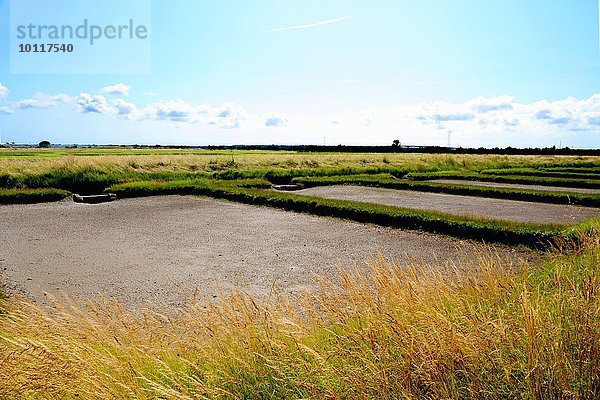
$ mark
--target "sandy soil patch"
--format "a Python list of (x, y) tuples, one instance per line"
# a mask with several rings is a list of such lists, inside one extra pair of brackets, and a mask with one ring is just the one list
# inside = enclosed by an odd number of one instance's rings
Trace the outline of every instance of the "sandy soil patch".
[(545, 224), (574, 224), (600, 215), (600, 210), (593, 208), (538, 203), (477, 197), (444, 194), (355, 186), (321, 186), (294, 192), (298, 194), (327, 198), (367, 202), (423, 210), (433, 210), (463, 216), (472, 216), (519, 222)]
[(582, 193), (583, 194), (600, 194), (600, 189), (573, 188), (565, 187), (549, 186), (535, 185), (519, 184), (503, 183), (479, 181), (445, 179), (444, 179), (429, 180), (428, 182), (451, 184), (456, 184), (474, 186), (493, 187), (500, 188), (519, 189), (534, 190), (556, 192)]
[[(10, 290), (44, 301), (46, 292), (52, 295), (65, 294), (84, 299), (94, 297), (99, 293), (116, 298), (128, 305), (179, 305), (198, 288), (198, 295), (211, 299), (222, 291), (237, 287), (260, 296), (267, 295), (274, 284), (283, 291), (293, 293), (311, 287), (314, 274), (335, 274), (339, 266), (363, 263), (378, 252), (399, 260), (408, 255), (417, 262), (432, 262), (437, 259), (462, 265), (464, 259), (486, 250), (484, 245), (442, 236), (393, 229), (197, 197), (166, 196), (123, 200), (99, 205), (77, 204), (70, 202), (0, 207), (0, 278)], [(532, 253), (501, 247), (495, 247), (501, 257), (532, 258)]]

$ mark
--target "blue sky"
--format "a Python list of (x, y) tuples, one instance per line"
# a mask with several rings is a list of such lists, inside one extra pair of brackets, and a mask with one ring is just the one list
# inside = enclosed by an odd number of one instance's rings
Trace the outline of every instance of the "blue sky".
[[(266, 143), (388, 144), (398, 137), (404, 144), (447, 144), (447, 131), (452, 131), (453, 146), (543, 146), (600, 147), (600, 55), (597, 0), (518, 1), (514, 0), (393, 0), (351, 1), (277, 0), (151, 1), (151, 72), (138, 74), (12, 74), (10, 67), (10, 1), (0, 0), (0, 80), (0, 129), (2, 141), (35, 142), (44, 139), (57, 143), (235, 144)], [(89, 15), (100, 21), (127, 18), (136, 11), (117, 7), (90, 8)], [(53, 16), (57, 22), (80, 18), (70, 7), (57, 6)], [(90, 68), (103, 60), (90, 58)], [(115, 52), (115, 61), (128, 55)]]

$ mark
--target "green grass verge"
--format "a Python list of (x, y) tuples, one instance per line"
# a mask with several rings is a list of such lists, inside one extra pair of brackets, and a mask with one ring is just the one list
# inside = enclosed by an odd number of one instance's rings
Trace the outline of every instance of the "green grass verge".
[(4, 190), (0, 189), (0, 205), (13, 204), (26, 204), (59, 201), (70, 195), (68, 191), (56, 189), (8, 189)]
[(489, 169), (480, 171), (481, 174), (501, 176), (513, 175), (528, 176), (551, 177), (573, 179), (598, 180), (600, 179), (600, 171), (588, 172), (580, 171), (559, 171), (542, 169), (528, 168), (513, 168), (511, 169)]
[(551, 172), (584, 173), (591, 173), (600, 176), (600, 167), (548, 167), (544, 167), (543, 170)]
[(404, 168), (390, 167), (344, 167), (334, 168), (330, 167), (328, 168), (292, 169), (266, 169), (244, 170), (229, 170), (215, 173), (211, 176), (216, 179), (225, 179), (230, 180), (237, 179), (260, 178), (265, 179), (276, 184), (283, 184), (290, 183), (294, 178), (301, 177), (338, 176), (356, 175), (361, 174), (365, 175), (380, 174), (384, 173), (399, 177), (403, 177), (410, 171)]
[(220, 181), (206, 179), (201, 179), (197, 180), (191, 180), (167, 182), (157, 181), (146, 181), (132, 182), (114, 185), (106, 189), (106, 192), (115, 193), (120, 198), (128, 198), (167, 195), (193, 195), (208, 194), (212, 192), (217, 193), (248, 189), (267, 189), (272, 186), (268, 181), (259, 179)]
[(522, 176), (518, 175), (512, 176), (504, 176), (490, 175), (475, 173), (451, 171), (447, 172), (435, 172), (413, 173), (408, 174), (408, 177), (417, 180), (454, 179), (492, 182), (552, 186), (579, 188), (585, 188), (596, 189), (600, 188), (600, 181), (596, 180), (579, 179), (559, 178), (531, 176)]
[(564, 235), (564, 226), (524, 224), (477, 218), (469, 218), (437, 212), (417, 210), (367, 203), (311, 197), (260, 189), (239, 187), (239, 182), (233, 181), (226, 183), (215, 181), (204, 180), (192, 182), (138, 182), (115, 185), (107, 189), (122, 198), (174, 194), (199, 195), (234, 201), (247, 204), (272, 207), (292, 211), (339, 218), (397, 228), (412, 229), (447, 235), (467, 239), (471, 239), (537, 248), (547, 248), (555, 237)]
[(0, 187), (9, 188), (53, 188), (67, 190), (75, 193), (84, 194), (89, 194), (100, 193), (106, 188), (114, 184), (131, 181), (152, 180), (162, 180), (169, 181), (173, 180), (196, 179), (210, 177), (211, 174), (200, 172), (125, 172), (105, 170), (98, 168), (85, 168), (76, 170), (57, 170), (42, 174), (33, 174), (29, 175), (17, 174), (8, 174), (0, 175)]
[(600, 194), (588, 194), (518, 189), (485, 187), (481, 186), (475, 186), (404, 180), (398, 180), (388, 174), (373, 175), (335, 176), (329, 177), (311, 177), (295, 178), (292, 182), (302, 183), (307, 187), (330, 185), (354, 185), (378, 187), (394, 189), (461, 195), (523, 201), (593, 207), (600, 207)]
[(58, 169), (44, 174), (6, 174), (0, 175), (0, 188), (57, 188), (81, 194), (88, 194), (99, 193), (108, 187), (116, 184), (137, 181), (147, 181), (158, 180), (169, 181), (192, 180), (207, 178), (222, 180), (255, 179), (266, 179), (274, 183), (289, 183), (294, 177), (305, 176), (326, 176), (337, 175), (390, 173), (399, 176), (404, 176), (408, 171), (403, 169), (390, 167), (374, 167), (356, 168), (352, 167), (336, 168), (288, 169), (265, 169), (243, 170), (229, 169), (224, 171), (210, 172), (190, 172), (180, 171), (158, 172), (136, 171), (114, 171), (90, 167), (77, 169)]

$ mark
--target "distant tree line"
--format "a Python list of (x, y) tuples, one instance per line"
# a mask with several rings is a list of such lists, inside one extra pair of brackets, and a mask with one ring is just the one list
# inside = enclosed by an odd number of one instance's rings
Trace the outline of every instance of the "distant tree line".
[(440, 154), (444, 153), (457, 154), (483, 154), (506, 155), (575, 155), (600, 156), (600, 149), (572, 149), (568, 147), (558, 148), (556, 146), (541, 148), (517, 148), (513, 147), (497, 148), (483, 148), (485, 147), (474, 148), (431, 146), (401, 146), (399, 142), (394, 141), (393, 145), (387, 146), (350, 146), (340, 145), (334, 146), (312, 145), (244, 145), (222, 146), (202, 146), (203, 149), (226, 150), (259, 150), (282, 151), (313, 152), (333, 152), (356, 153), (423, 153)]
[[(399, 140), (394, 140), (390, 146), (354, 146), (338, 145), (334, 146), (318, 145), (221, 145), (195, 146), (173, 145), (141, 145), (137, 144), (127, 145), (53, 145), (53, 147), (78, 148), (123, 148), (146, 149), (195, 149), (218, 150), (252, 150), (275, 151), (354, 153), (419, 153), (442, 154), (482, 154), (505, 155), (568, 155), (591, 156), (600, 156), (600, 149), (573, 149), (568, 147), (558, 148), (556, 146), (540, 148), (521, 148), (511, 147), (479, 148), (431, 146), (402, 145)], [(51, 146), (50, 142), (42, 141), (36, 147), (46, 148)]]

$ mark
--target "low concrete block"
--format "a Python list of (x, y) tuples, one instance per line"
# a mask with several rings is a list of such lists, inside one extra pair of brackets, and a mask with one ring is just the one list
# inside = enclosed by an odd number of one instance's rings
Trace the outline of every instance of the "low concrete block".
[(73, 195), (73, 200), (78, 203), (82, 203), (93, 204), (108, 202), (116, 200), (117, 198), (116, 194), (108, 193), (109, 194), (91, 195), (83, 196), (77, 194)]

